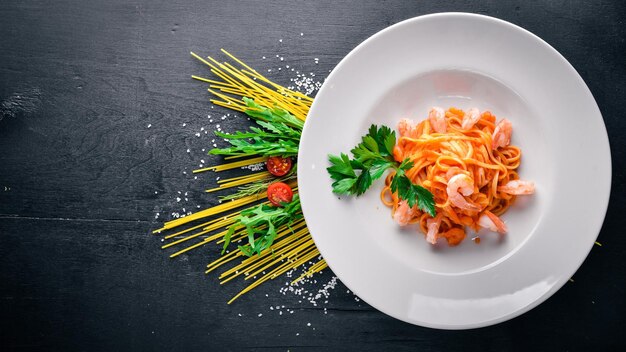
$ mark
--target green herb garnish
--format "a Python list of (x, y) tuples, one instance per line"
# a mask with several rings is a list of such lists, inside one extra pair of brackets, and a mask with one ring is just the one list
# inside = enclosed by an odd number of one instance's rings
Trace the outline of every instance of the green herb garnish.
[(248, 235), (248, 244), (238, 247), (241, 252), (248, 257), (254, 254), (261, 254), (262, 251), (271, 247), (277, 235), (277, 229), (283, 225), (289, 226), (296, 220), (302, 218), (301, 206), (299, 198), (296, 193), (291, 202), (283, 204), (283, 207), (276, 207), (263, 204), (242, 211), (237, 217), (234, 224), (230, 226), (224, 238), (223, 254), (230, 243), (231, 237), (237, 229), (245, 228)]
[(227, 139), (231, 146), (226, 148), (215, 148), (208, 152), (215, 155), (250, 156), (252, 155), (273, 156), (294, 156), (298, 154), (298, 148), (303, 126), (303, 122), (298, 119), (282, 108), (276, 107), (269, 109), (256, 104), (253, 99), (243, 98), (247, 106), (245, 113), (253, 119), (259, 127), (250, 127), (248, 132), (238, 132), (231, 134), (219, 132), (214, 132), (217, 136)]
[(399, 198), (405, 200), (411, 208), (416, 205), (420, 209), (428, 213), (433, 217), (436, 215), (434, 199), (432, 193), (423, 187), (412, 183), (405, 173), (414, 163), (407, 158), (401, 163), (396, 162), (393, 157), (393, 151), (396, 141), (396, 133), (386, 126), (371, 125), (367, 134), (362, 137), (362, 142), (350, 151), (355, 158), (351, 159), (348, 155), (342, 153), (338, 156), (332, 155), (328, 156), (331, 166), (326, 169), (333, 180), (333, 192), (337, 194), (354, 195), (358, 196), (364, 193), (371, 185), (373, 181), (382, 177), (386, 170), (391, 169), (396, 172), (390, 186), (392, 192), (397, 193)]

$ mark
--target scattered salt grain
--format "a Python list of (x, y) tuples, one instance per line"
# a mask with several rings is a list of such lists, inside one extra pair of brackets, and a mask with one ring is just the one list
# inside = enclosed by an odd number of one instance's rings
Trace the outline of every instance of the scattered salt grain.
[(177, 202), (180, 202), (181, 200), (180, 196), (179, 198), (178, 196), (176, 199)]
[(186, 123), (183, 123), (182, 126), (185, 127), (186, 125)]
[(151, 126), (153, 125), (149, 124), (148, 123), (147, 128), (151, 128)]
[(259, 312), (258, 317), (261, 317), (262, 315), (262, 313), (260, 313)]
[(300, 35), (301, 36), (303, 36), (305, 34), (301, 32)]
[(190, 149), (187, 149), (187, 153), (190, 153)]

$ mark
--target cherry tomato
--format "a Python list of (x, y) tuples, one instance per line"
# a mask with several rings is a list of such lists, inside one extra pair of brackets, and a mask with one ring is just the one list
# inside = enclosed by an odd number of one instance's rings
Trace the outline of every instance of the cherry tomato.
[(286, 184), (281, 182), (277, 182), (269, 185), (267, 191), (267, 195), (269, 200), (272, 205), (277, 206), (282, 206), (282, 203), (288, 203), (292, 201), (293, 197), (293, 192), (290, 187)]
[(291, 169), (292, 165), (292, 161), (290, 157), (284, 158), (280, 156), (273, 156), (269, 157), (266, 163), (268, 171), (273, 175), (278, 177), (286, 175)]

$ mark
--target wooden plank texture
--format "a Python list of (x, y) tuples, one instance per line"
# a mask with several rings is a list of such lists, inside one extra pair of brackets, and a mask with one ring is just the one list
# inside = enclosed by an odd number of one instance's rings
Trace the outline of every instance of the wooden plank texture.
[[(616, 1), (339, 1), (149, 1), (143, 0), (9, 1), (0, 4), (0, 350), (13, 350), (247, 350), (466, 351), (623, 349), (624, 343), (626, 271), (622, 215), (626, 210), (625, 168), (626, 54), (626, 4)], [(229, 132), (247, 126), (245, 117), (212, 107), (204, 85), (190, 79), (191, 74), (208, 75), (207, 69), (190, 57), (189, 50), (205, 56), (227, 49), (278, 82), (290, 86), (300, 73), (320, 82), (347, 53), (366, 38), (385, 27), (411, 17), (441, 11), (467, 11), (498, 17), (524, 27), (544, 39), (569, 60), (588, 84), (603, 114), (612, 146), (613, 186), (608, 214), (599, 239), (603, 246), (595, 247), (572, 281), (546, 302), (521, 317), (493, 327), (466, 331), (441, 331), (413, 326), (386, 316), (359, 300), (340, 283), (316, 307), (294, 293), (281, 294), (285, 278), (267, 283), (230, 306), (224, 303), (244, 286), (239, 281), (221, 287), (215, 276), (202, 273), (206, 263), (220, 254), (217, 246), (209, 246), (172, 260), (159, 249), (161, 241), (148, 233), (173, 214), (217, 204), (217, 194), (205, 194), (203, 190), (215, 186), (215, 174), (190, 174), (199, 165), (213, 165), (221, 159), (205, 155), (213, 143), (210, 133), (218, 126)], [(315, 293), (334, 276), (328, 269), (304, 288)]]

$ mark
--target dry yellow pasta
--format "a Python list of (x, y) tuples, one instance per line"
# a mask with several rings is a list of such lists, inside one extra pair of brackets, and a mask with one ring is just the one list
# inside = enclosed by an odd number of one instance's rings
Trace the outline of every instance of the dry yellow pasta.
[[(328, 267), (315, 246), (304, 219), (299, 219), (289, 226), (284, 225), (278, 228), (278, 233), (271, 247), (260, 254), (248, 257), (238, 250), (227, 253), (208, 264), (206, 270), (207, 274), (241, 257), (240, 263), (222, 273), (219, 277), (222, 284), (241, 276), (254, 281), (230, 300), (229, 304), (241, 296), (264, 282), (273, 279), (310, 261), (315, 261), (294, 283)], [(208, 66), (218, 80), (193, 75), (192, 78), (209, 84), (208, 91), (216, 97), (210, 100), (214, 104), (238, 111), (243, 112), (248, 108), (242, 97), (253, 99), (258, 105), (267, 108), (279, 107), (287, 111), (300, 120), (304, 121), (314, 99), (297, 91), (288, 89), (271, 81), (223, 49), (222, 52), (236, 65), (226, 62), (220, 62), (210, 57), (205, 59), (192, 52), (192, 56)], [(251, 206), (264, 198), (265, 194), (253, 194), (244, 197), (225, 202), (190, 215), (166, 222), (163, 227), (152, 232), (157, 234), (177, 228), (188, 226), (191, 227), (164, 236), (164, 240), (172, 240), (161, 247), (166, 249), (182, 245), (191, 240), (201, 238), (198, 242), (187, 246), (170, 255), (174, 257), (209, 243), (224, 243), (224, 236), (244, 207)], [(266, 172), (259, 172), (254, 174), (241, 176), (218, 181), (218, 187), (206, 191), (210, 192), (240, 186), (267, 179), (270, 174)], [(265, 156), (239, 160), (196, 170), (192, 173), (211, 171), (217, 172), (245, 167), (267, 161)], [(245, 229), (238, 229), (231, 237), (232, 243), (244, 239), (247, 235)], [(285, 179), (297, 194), (297, 185), (295, 180)], [(191, 224), (205, 218), (213, 218), (198, 225)], [(243, 156), (227, 156), (225, 160), (239, 159)]]

